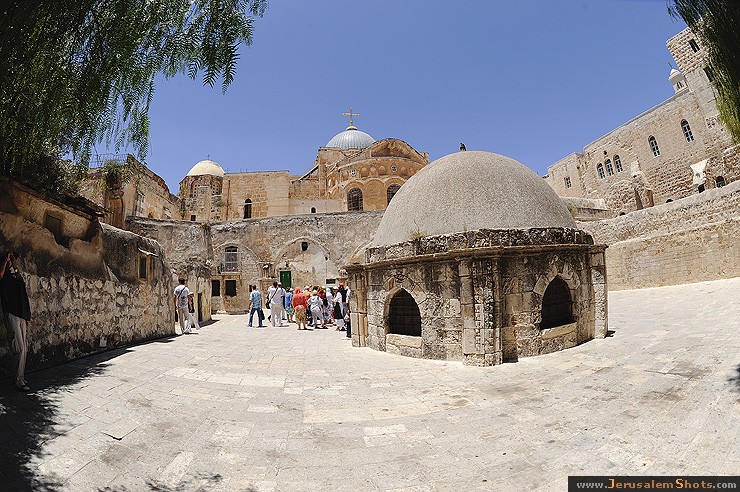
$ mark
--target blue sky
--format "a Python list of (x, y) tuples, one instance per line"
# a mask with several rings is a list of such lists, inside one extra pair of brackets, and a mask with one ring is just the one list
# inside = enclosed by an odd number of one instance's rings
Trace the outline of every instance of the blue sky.
[(177, 193), (180, 181), (195, 163), (209, 156), (229, 172), (285, 169), (299, 175), (310, 169), (318, 149), (349, 124), (341, 114), (351, 106), (361, 115), (354, 120), (357, 127), (378, 139), (390, 137), (402, 139), (434, 160), (457, 150), (461, 141), (471, 150), (484, 150), (508, 155), (543, 175), (550, 165), (667, 98), (673, 93), (667, 78), (672, 60), (664, 42), (686, 26), (668, 15), (666, 0), (461, 0), (455, 1), (419, 0), (272, 0), (264, 17), (256, 20), (253, 46), (242, 48), (236, 79), (225, 94), (184, 76), (158, 81), (151, 109), (151, 141), (146, 163)]

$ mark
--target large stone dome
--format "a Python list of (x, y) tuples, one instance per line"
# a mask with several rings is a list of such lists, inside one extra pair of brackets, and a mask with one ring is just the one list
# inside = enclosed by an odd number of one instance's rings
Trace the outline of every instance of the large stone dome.
[(363, 149), (375, 142), (375, 139), (368, 134), (359, 130), (351, 124), (346, 130), (334, 136), (325, 146), (327, 148), (338, 148), (343, 150), (356, 149)]
[(217, 162), (207, 159), (199, 162), (195, 164), (191, 170), (186, 175), (189, 176), (212, 175), (222, 177), (224, 176), (225, 172), (221, 166)]
[(542, 178), (521, 163), (500, 154), (477, 151), (463, 151), (442, 157), (425, 167), (409, 179), (395, 195), (384, 214), (371, 246), (385, 246), (411, 240), (420, 236), (432, 236), (484, 229), (577, 228), (576, 223), (562, 200)]

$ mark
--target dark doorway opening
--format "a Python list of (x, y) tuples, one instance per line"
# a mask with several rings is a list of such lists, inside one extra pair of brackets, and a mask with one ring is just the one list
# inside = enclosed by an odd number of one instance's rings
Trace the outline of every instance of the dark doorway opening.
[(568, 324), (574, 321), (572, 313), (572, 302), (569, 288), (565, 282), (559, 277), (555, 277), (550, 283), (546, 289), (543, 296), (540, 328), (543, 329)]
[(388, 321), (388, 332), (394, 334), (413, 336), (421, 336), (421, 320), (419, 308), (413, 297), (406, 290), (400, 290), (390, 301)]

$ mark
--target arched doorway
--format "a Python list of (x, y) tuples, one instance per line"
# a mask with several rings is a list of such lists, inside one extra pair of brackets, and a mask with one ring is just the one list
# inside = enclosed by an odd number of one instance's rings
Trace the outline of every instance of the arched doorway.
[(541, 318), (540, 329), (546, 329), (571, 323), (574, 321), (572, 313), (572, 301), (569, 288), (565, 281), (557, 275), (549, 284), (544, 293), (542, 303)]
[(420, 312), (417, 304), (412, 296), (407, 291), (402, 289), (394, 295), (390, 302), (388, 320), (388, 333), (411, 336), (421, 336), (421, 321)]

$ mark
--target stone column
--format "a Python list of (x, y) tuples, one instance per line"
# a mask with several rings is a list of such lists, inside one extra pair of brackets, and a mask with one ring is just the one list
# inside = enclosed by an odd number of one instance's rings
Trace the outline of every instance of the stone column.
[(590, 255), (591, 283), (593, 288), (594, 300), (594, 338), (602, 338), (606, 337), (608, 329), (608, 295), (605, 256), (605, 246), (597, 249), (592, 249)]
[(356, 270), (348, 270), (348, 283), (351, 289), (350, 306), (350, 315), (352, 335), (352, 345), (356, 347), (363, 347), (367, 346), (367, 337), (368, 333), (367, 322), (367, 297), (366, 274), (363, 268)]
[(501, 282), (499, 258), (495, 258), (487, 261), (488, 265), (486, 275), (491, 285), (489, 291), (487, 290), (486, 295), (491, 296), (486, 298), (486, 312), (489, 318), (486, 324), (486, 329), (490, 331), (489, 336), (485, 338), (490, 341), (490, 348), (487, 344), (486, 361), (486, 365), (497, 365), (503, 362), (502, 340), (501, 340), (503, 325), (503, 309), (504, 307)]
[(484, 350), (483, 346), (480, 342), (480, 333), (477, 326), (476, 319), (475, 292), (472, 273), (472, 259), (466, 258), (462, 258), (458, 260), (458, 273), (460, 280), (460, 297), (462, 325), (462, 343), (463, 363), (466, 365), (484, 365)]

